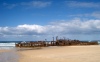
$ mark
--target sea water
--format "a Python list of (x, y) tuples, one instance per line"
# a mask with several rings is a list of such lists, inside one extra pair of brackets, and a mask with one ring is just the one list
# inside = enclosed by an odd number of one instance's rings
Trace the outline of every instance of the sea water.
[(15, 43), (22, 42), (20, 41), (0, 41), (0, 49), (14, 49), (15, 47)]
[(0, 49), (11, 49), (15, 48), (15, 43), (0, 43)]

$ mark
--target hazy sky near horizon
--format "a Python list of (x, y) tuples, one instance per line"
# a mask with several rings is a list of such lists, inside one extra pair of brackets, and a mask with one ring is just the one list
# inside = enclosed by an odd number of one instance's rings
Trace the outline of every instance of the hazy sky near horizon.
[(98, 0), (0, 0), (0, 38), (1, 42), (3, 40), (22, 40), (22, 41), (29, 40), (42, 40), (46, 39), (48, 40), (52, 40), (52, 37), (59, 36), (59, 38), (63, 38), (63, 37), (71, 39), (88, 40), (100, 40), (100, 1)]

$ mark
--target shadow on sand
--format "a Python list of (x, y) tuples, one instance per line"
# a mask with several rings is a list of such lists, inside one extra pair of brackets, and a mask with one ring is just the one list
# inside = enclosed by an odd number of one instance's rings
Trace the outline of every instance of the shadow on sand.
[(34, 50), (39, 50), (43, 48), (39, 47), (31, 48), (26, 48), (22, 47), (24, 48), (18, 48), (15, 50), (19, 51), (23, 51)]

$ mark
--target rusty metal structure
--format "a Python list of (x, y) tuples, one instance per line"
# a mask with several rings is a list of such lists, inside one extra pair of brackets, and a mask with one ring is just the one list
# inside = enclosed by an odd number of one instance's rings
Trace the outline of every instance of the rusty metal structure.
[(89, 42), (88, 41), (86, 42), (77, 40), (73, 40), (65, 39), (66, 38), (62, 39), (58, 39), (58, 36), (56, 36), (56, 40), (54, 42), (54, 38), (53, 36), (53, 41), (45, 41), (47, 40), (43, 41), (39, 41), (31, 42), (33, 41), (28, 42), (24, 42), (16, 43), (15, 46), (18, 47), (22, 48), (23, 47), (42, 47), (55, 46), (65, 46), (78, 45), (98, 45), (98, 42), (97, 41)]

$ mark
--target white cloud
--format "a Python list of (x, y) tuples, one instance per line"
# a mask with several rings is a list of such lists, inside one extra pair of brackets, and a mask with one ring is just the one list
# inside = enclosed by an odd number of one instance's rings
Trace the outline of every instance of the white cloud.
[(94, 12), (90, 15), (97, 18), (100, 18), (100, 11), (96, 11), (98, 12)]
[[(46, 28), (42, 26), (38, 25), (29, 25), (25, 24), (23, 25), (19, 25), (15, 28), (21, 32), (23, 32), (23, 33), (26, 32), (28, 33), (28, 31), (31, 35), (32, 33), (33, 32), (39, 34), (41, 34), (45, 32)], [(24, 32), (23, 31), (24, 29)]]
[(28, 2), (22, 2), (21, 4), (22, 6), (26, 6), (30, 8), (34, 7), (39, 8), (41, 8), (49, 6), (51, 3), (52, 2), (48, 2), (38, 1), (32, 1)]
[(14, 8), (18, 6), (28, 8), (43, 8), (51, 5), (51, 2), (38, 1), (29, 1), (31, 2), (27, 2), (15, 3), (9, 4), (11, 3), (3, 3), (3, 6), (9, 9), (10, 9)]
[(100, 11), (95, 11), (91, 13), (78, 14), (73, 14), (68, 16), (71, 17), (77, 17), (85, 19), (85, 18), (90, 19), (88, 18), (95, 19), (100, 19)]
[(19, 5), (15, 4), (13, 4), (3, 3), (3, 6), (8, 7), (6, 8), (11, 9)]
[(68, 36), (66, 35), (96, 35), (100, 34), (100, 20), (93, 20), (81, 21), (81, 19), (76, 19), (78, 18), (68, 21), (54, 22), (52, 23), (54, 24), (44, 25), (46, 26), (38, 25), (34, 25), (36, 24), (30, 25), (26, 24), (22, 25), (19, 25), (15, 27), (0, 27), (0, 37), (10, 37), (8, 36), (12, 37), (11, 36), (19, 38), (17, 37), (21, 38), (20, 37), (25, 39), (26, 38), (30, 36), (37, 38), (41, 37), (42, 36), (43, 37), (44, 35), (45, 38), (49, 36), (53, 36), (58, 35), (63, 36), (64, 35)]
[(66, 4), (70, 7), (81, 7), (94, 8), (99, 8), (100, 6), (100, 2), (96, 3), (92, 2), (83, 2), (71, 1), (66, 1)]
[(22, 25), (18, 25), (17, 27), (0, 27), (0, 33), (8, 35), (32, 35), (47, 34), (59, 34), (57, 33), (63, 34), (64, 33), (69, 34), (73, 33), (71, 34), (79, 34), (77, 33), (81, 34), (79, 33), (83, 34), (81, 33), (86, 32), (86, 34), (90, 33), (93, 34), (93, 31), (97, 31), (100, 30), (100, 20), (94, 20), (82, 21), (79, 19), (73, 19), (75, 20), (67, 21), (59, 22), (55, 22), (52, 24), (43, 26), (39, 25), (34, 25), (36, 24), (30, 25), (26, 24)]

